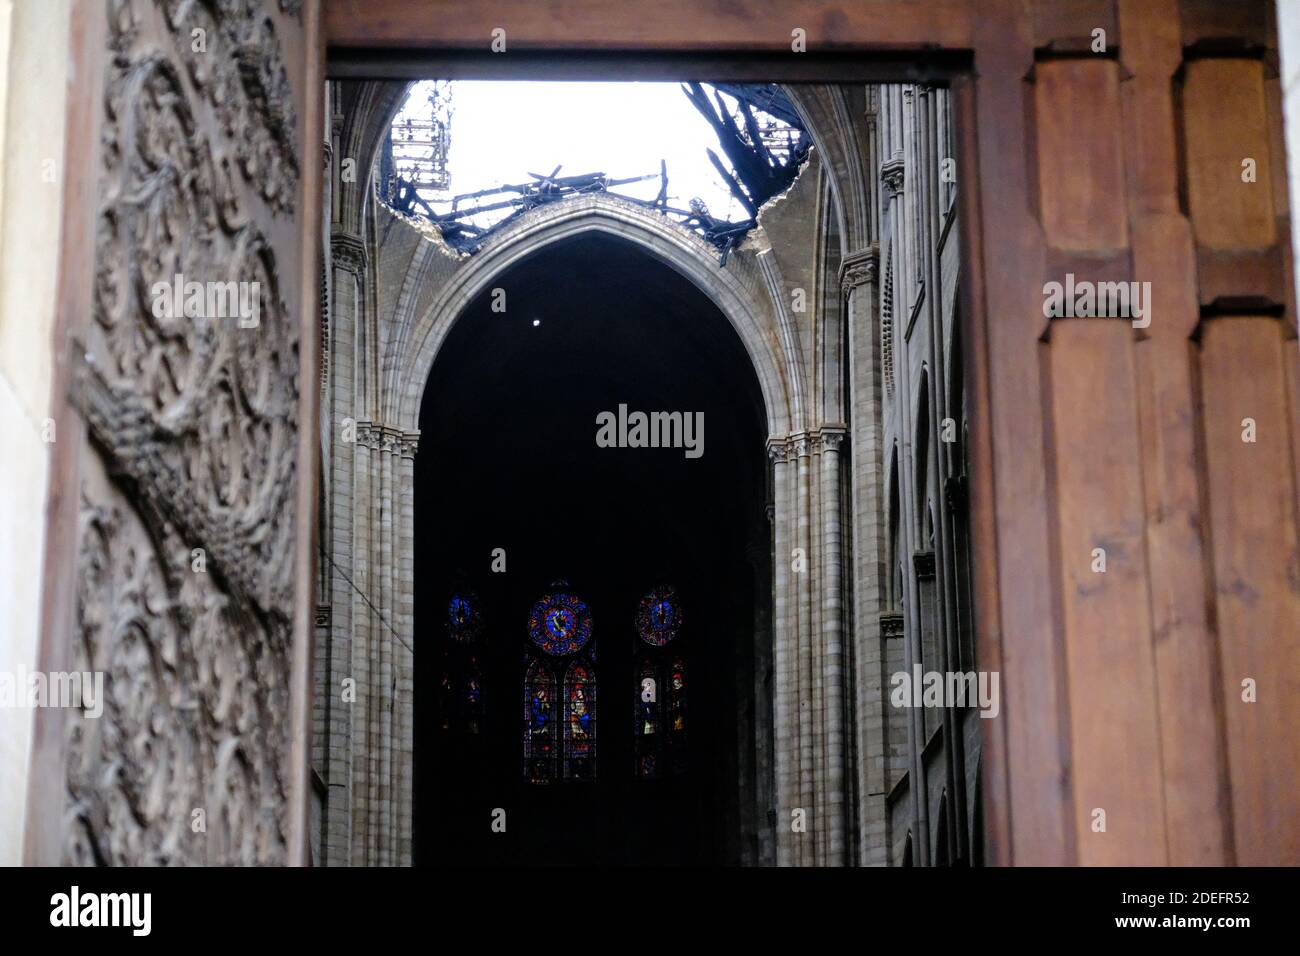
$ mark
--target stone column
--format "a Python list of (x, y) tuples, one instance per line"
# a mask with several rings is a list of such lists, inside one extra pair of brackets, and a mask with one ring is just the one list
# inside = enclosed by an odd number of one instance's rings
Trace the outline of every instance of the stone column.
[(853, 609), (854, 708), (857, 761), (859, 865), (884, 865), (887, 861), (887, 793), (884, 712), (885, 701), (881, 677), (885, 651), (879, 616), (887, 610), (888, 540), (886, 509), (883, 494), (887, 464), (884, 446), (881, 315), (879, 309), (878, 250), (874, 247), (844, 257), (839, 275), (846, 303), (849, 341), (849, 462), (851, 514), (848, 530), (853, 537), (851, 578)]
[(789, 513), (793, 528), (794, 545), (800, 552), (799, 570), (792, 569), (791, 580), (794, 610), (792, 625), (795, 650), (797, 739), (796, 748), (798, 772), (797, 785), (798, 801), (796, 806), (803, 810), (804, 833), (796, 834), (795, 855), (798, 866), (815, 866), (817, 833), (822, 824), (818, 815), (815, 741), (818, 712), (816, 706), (814, 683), (817, 672), (812, 627), (814, 601), (811, 566), (815, 557), (811, 543), (812, 520), (809, 511), (811, 470), (809, 458), (809, 441), (806, 432), (797, 432), (789, 438), (794, 494)]
[(353, 495), (351, 501), (351, 584), (349, 592), (353, 625), (348, 646), (356, 697), (350, 707), (351, 727), (349, 754), (352, 786), (351, 801), (353, 838), (351, 860), (355, 866), (373, 865), (372, 840), (374, 828), (370, 815), (373, 777), (368, 759), (374, 747), (371, 737), (376, 699), (376, 691), (371, 672), (373, 633), (376, 623), (369, 598), (372, 572), (372, 503), (374, 499), (372, 460), (377, 451), (372, 433), (373, 422), (356, 421), (356, 442), (353, 446)]
[(795, 499), (794, 474), (790, 445), (785, 437), (774, 437), (768, 440), (769, 455), (772, 459), (774, 511), (773, 528), (774, 554), (773, 669), (775, 689), (774, 716), (774, 748), (776, 799), (776, 848), (778, 865), (789, 866), (798, 864), (796, 836), (791, 830), (792, 812), (800, 804), (798, 767), (797, 672), (797, 609), (792, 606), (792, 573), (791, 566), (794, 535), (793, 516)]
[(360, 238), (336, 231), (330, 238), (331, 354), (329, 363), (330, 431), (322, 440), (331, 471), (329, 486), (330, 537), (323, 548), (329, 567), (331, 605), (329, 611), (329, 678), (326, 703), (328, 740), (325, 757), (326, 817), (322, 856), (325, 865), (345, 865), (351, 862), (354, 843), (352, 749), (356, 703), (343, 702), (343, 680), (358, 678), (353, 665), (353, 624), (357, 609), (353, 561), (356, 428), (360, 414), (355, 397), (355, 335), (362, 302), (362, 288), (369, 258)]
[(824, 807), (819, 805), (821, 832), (824, 836), (822, 864), (836, 866), (846, 863), (845, 782), (846, 753), (844, 719), (844, 670), (842, 581), (843, 571), (843, 543), (841, 493), (841, 448), (846, 430), (840, 425), (824, 425), (813, 435), (814, 457), (820, 461), (820, 496), (817, 502), (821, 532), (818, 581), (821, 614), (818, 650), (823, 728), (820, 738), (819, 754), (824, 771), (823, 787)]
[(414, 501), (414, 461), (419, 439), (419, 432), (401, 432), (399, 439), (398, 479), (396, 508), (398, 553), (395, 563), (397, 583), (395, 625), (403, 639), (395, 649), (396, 712), (394, 718), (397, 776), (396, 796), (397, 826), (396, 863), (407, 867), (413, 863), (412, 827), (413, 822), (414, 702), (414, 532), (413, 523)]
[(753, 647), (752, 651), (751, 722), (752, 738), (748, 743), (752, 756), (749, 771), (749, 800), (746, 809), (746, 832), (751, 842), (749, 850), (753, 857), (745, 862), (755, 865), (772, 865), (775, 861), (770, 812), (772, 805), (772, 755), (770, 747), (774, 704), (770, 679), (772, 664), (771, 602), (772, 598), (770, 567), (772, 562), (772, 550), (770, 532), (763, 539), (752, 541), (745, 551), (751, 569), (754, 599), (752, 633)]

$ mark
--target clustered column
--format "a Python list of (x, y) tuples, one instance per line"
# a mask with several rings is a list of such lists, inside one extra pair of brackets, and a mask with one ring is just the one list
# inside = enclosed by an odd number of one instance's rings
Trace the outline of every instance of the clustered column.
[(842, 425), (832, 424), (768, 441), (773, 466), (775, 579), (774, 584), (775, 761), (777, 796), (777, 860), (782, 865), (839, 865), (847, 862), (846, 738), (843, 558), (840, 449), (846, 432)]
[(414, 458), (419, 436), (370, 420), (365, 344), (365, 285), (370, 263), (363, 240), (337, 232), (331, 237), (332, 287), (329, 427), (322, 432), (323, 458), (331, 464), (324, 558), (328, 566), (329, 602), (319, 615), (329, 628), (325, 731), (326, 834), (322, 855), (324, 864), (402, 865), (411, 863), (413, 732), (413, 665), (412, 502)]

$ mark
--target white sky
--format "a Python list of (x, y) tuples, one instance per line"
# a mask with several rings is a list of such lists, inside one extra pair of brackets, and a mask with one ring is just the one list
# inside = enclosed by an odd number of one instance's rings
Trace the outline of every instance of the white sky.
[[(705, 154), (708, 146), (727, 162), (712, 129), (687, 98), (678, 83), (595, 82), (454, 81), (452, 87), (451, 144), (448, 161), (452, 196), (490, 187), (531, 181), (528, 172), (545, 175), (561, 164), (560, 176), (602, 172), (613, 179), (655, 173), (654, 180), (613, 188), (612, 192), (653, 200), (659, 191), (659, 159), (667, 160), (670, 205), (685, 209), (691, 197), (702, 198), (715, 218), (742, 220), (748, 215), (734, 199)], [(426, 92), (416, 86), (408, 103), (415, 113), (427, 111)], [(510, 213), (506, 209), (476, 222), (485, 225)], [(431, 202), (439, 212), (450, 210), (450, 203)], [(508, 197), (500, 196), (481, 201), (497, 201)]]

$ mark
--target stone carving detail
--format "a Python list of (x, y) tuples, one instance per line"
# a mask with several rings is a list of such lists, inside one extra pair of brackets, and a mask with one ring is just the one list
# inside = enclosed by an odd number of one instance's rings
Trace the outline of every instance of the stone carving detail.
[(330, 239), (330, 250), (333, 263), (337, 268), (344, 270), (359, 278), (364, 277), (368, 258), (367, 252), (364, 244), (361, 239), (342, 233), (334, 233)]
[(840, 272), (840, 280), (843, 293), (847, 296), (855, 289), (869, 283), (874, 283), (877, 278), (877, 259), (874, 251), (863, 252), (845, 258), (841, 265)]
[[(92, 318), (80, 332), (71, 388), (96, 454), (84, 456), (74, 669), (105, 672), (105, 709), (97, 720), (75, 713), (68, 722), (66, 862), (113, 864), (272, 864), (284, 862), (289, 652), (292, 613), (298, 376), (298, 327), (281, 293), (277, 260), (260, 227), (291, 209), (298, 172), (290, 93), (273, 25), (253, 0), (111, 0)], [(190, 54), (190, 28), (203, 26), (224, 53)], [(191, 303), (186, 283), (198, 283), (203, 304)], [(179, 46), (180, 64), (167, 55), (169, 33)], [(232, 174), (232, 155), (244, 179)]]
[(286, 740), (287, 664), (284, 648), (260, 642), (258, 627), (204, 575), (190, 572), (190, 549), (164, 525), (163, 537), (156, 540), (120, 493), (98, 487), (94, 497), (83, 496), (80, 524), (81, 546), (73, 670), (104, 672), (103, 713), (93, 720), (78, 714), (68, 723), (68, 835), (64, 861), (73, 864), (144, 865), (183, 864), (274, 864), (283, 862), (285, 842), (281, 812), (286, 797), (280, 770)]
[(879, 618), (882, 638), (891, 639), (896, 639), (904, 636), (904, 619), (902, 613), (895, 611), (880, 613)]
[(774, 463), (787, 463), (793, 459), (792, 448), (789, 439), (785, 438), (769, 438), (767, 442), (767, 446), (769, 457)]
[(881, 180), (891, 200), (898, 197), (902, 193), (904, 186), (904, 161), (900, 159), (893, 159), (881, 164), (880, 174)]
[[(175, 46), (184, 61), (194, 88), (208, 99), (224, 140), (229, 143), (243, 176), (277, 212), (292, 214), (295, 205), (299, 170), (297, 151), (296, 111), (273, 20), (263, 12), (261, 0), (160, 0)], [(281, 9), (296, 16), (301, 5), (281, 1)]]
[(365, 421), (357, 421), (356, 426), (356, 444), (372, 451), (413, 459), (418, 448), (419, 432), (408, 433), (392, 427)]
[(845, 429), (837, 426), (825, 426), (810, 434), (813, 452), (818, 455), (824, 451), (835, 452), (839, 451), (846, 437)]

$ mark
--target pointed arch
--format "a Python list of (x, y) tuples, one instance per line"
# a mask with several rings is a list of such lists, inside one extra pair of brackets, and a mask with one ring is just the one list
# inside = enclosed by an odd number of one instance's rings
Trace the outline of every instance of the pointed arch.
[[(386, 390), (386, 419), (409, 431), (417, 430), (422, 396), (437, 355), (450, 330), (467, 307), (510, 267), (554, 244), (588, 233), (602, 233), (630, 243), (684, 276), (709, 297), (729, 321), (745, 349), (759, 383), (769, 435), (786, 435), (793, 427), (801, 406), (794, 398), (802, 381), (802, 346), (790, 318), (776, 309), (766, 292), (763, 259), (752, 265), (735, 255), (720, 269), (714, 248), (692, 232), (655, 212), (604, 193), (576, 197), (526, 213), (493, 235), (475, 255), (461, 259), (423, 311), (398, 316), (400, 329), (386, 349), (385, 376), (393, 376)], [(435, 240), (426, 240), (409, 265), (408, 275), (423, 273), (428, 258), (447, 254)], [(782, 329), (775, 338), (770, 330)]]

